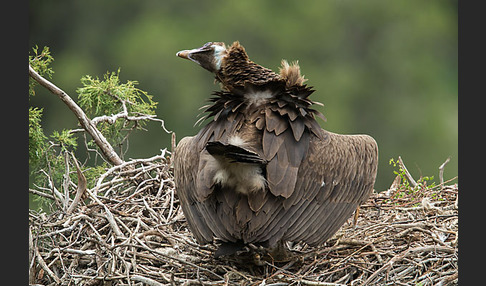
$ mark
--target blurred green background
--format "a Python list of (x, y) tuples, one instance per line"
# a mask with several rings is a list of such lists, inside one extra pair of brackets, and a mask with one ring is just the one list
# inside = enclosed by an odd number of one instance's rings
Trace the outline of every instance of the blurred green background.
[[(299, 60), (302, 72), (316, 91), (311, 98), (326, 105), (318, 108), (327, 118), (327, 122), (319, 120), (322, 127), (330, 131), (347, 134), (367, 133), (378, 141), (380, 161), (375, 189), (381, 191), (387, 189), (394, 178), (393, 169), (389, 164), (389, 159), (400, 155), (414, 177), (431, 176), (438, 182), (438, 167), (451, 155), (451, 160), (445, 169), (444, 178), (449, 179), (458, 174), (458, 68), (457, 1), (421, 0), (377, 1), (340, 0), (326, 1), (124, 1), (71, 1), (30, 0), (29, 5), (29, 46), (49, 46), (55, 60), (52, 65), (55, 72), (52, 81), (74, 98), (82, 76), (87, 75), (102, 77), (106, 72), (121, 69), (121, 81), (134, 80), (158, 102), (158, 117), (165, 120), (167, 129), (175, 131), (178, 140), (185, 136), (196, 134), (201, 127), (194, 125), (200, 112), (198, 109), (218, 86), (214, 84), (212, 75), (191, 62), (176, 57), (175, 53), (180, 50), (198, 47), (209, 41), (222, 41), (230, 44), (237, 39), (245, 47), (251, 59), (257, 63), (277, 71), (282, 58), (292, 61)], [(46, 133), (76, 126), (76, 118), (57, 97), (38, 87), (36, 96), (30, 99), (30, 105), (44, 107), (43, 125)], [(170, 148), (170, 135), (166, 134), (158, 123), (149, 123), (146, 131), (139, 131), (132, 135), (128, 152), (124, 158), (141, 158), (160, 154), (160, 149)]]

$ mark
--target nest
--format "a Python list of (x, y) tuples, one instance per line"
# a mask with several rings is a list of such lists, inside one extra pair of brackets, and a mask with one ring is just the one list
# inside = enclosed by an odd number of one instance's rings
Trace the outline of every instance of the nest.
[(57, 210), (50, 213), (29, 211), (29, 283), (33, 285), (269, 285), (456, 285), (458, 278), (458, 232), (457, 185), (441, 185), (412, 192), (408, 192), (395, 188), (379, 193), (374, 193), (352, 218), (324, 245), (314, 248), (302, 243), (287, 244), (290, 255), (283, 259), (278, 259), (251, 247), (229, 257), (213, 258), (217, 245), (198, 245), (188, 228), (175, 191), (169, 156), (162, 155), (147, 159), (130, 161), (106, 171), (91, 189), (81, 188), (82, 179), (72, 189), (78, 193), (75, 199), (65, 198), (46, 189), (43, 195), (56, 200)]

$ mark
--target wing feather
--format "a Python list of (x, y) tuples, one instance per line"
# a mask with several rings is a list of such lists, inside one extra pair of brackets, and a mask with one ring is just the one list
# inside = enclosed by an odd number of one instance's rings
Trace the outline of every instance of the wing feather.
[(291, 120), (289, 121), (291, 129), (292, 129), (293, 135), (296, 141), (300, 141), (301, 138), (304, 133), (305, 127), (304, 121), (300, 118), (296, 120)]
[(295, 188), (302, 187), (301, 191), (293, 192), (299, 198), (288, 197), (294, 201), (305, 200), (311, 202), (306, 206), (297, 203), (290, 206), (288, 211), (292, 212), (292, 208), (304, 208), (295, 213), (300, 214), (294, 223), (290, 224), (288, 230), (283, 237), (284, 240), (297, 241), (302, 240), (312, 245), (323, 243), (339, 229), (352, 214), (358, 205), (367, 199), (373, 188), (377, 168), (378, 152), (376, 142), (371, 137), (364, 135), (341, 135), (329, 133), (330, 142), (324, 142), (315, 139), (310, 141), (309, 154), (302, 163)]
[(209, 227), (206, 220), (202, 215), (201, 211), (198, 206), (198, 200), (196, 197), (196, 173), (198, 169), (199, 157), (196, 147), (197, 143), (193, 137), (184, 137), (179, 143), (175, 149), (174, 154), (174, 178), (178, 197), (181, 201), (181, 205), (189, 226), (195, 237), (199, 243), (208, 243), (212, 241), (213, 237), (213, 233)]
[(277, 136), (281, 134), (283, 132), (287, 130), (288, 126), (288, 122), (281, 116), (277, 113), (271, 110), (271, 108), (266, 108), (265, 112), (266, 130), (270, 132), (274, 132)]
[(263, 135), (262, 142), (263, 152), (265, 159), (270, 160), (274, 157), (284, 141), (285, 136), (276, 136), (275, 133), (265, 130), (263, 131)]

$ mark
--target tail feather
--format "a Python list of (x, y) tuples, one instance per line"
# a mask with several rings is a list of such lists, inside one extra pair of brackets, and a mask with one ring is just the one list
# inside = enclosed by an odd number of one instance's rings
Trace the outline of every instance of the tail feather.
[(267, 161), (259, 156), (257, 153), (250, 151), (241, 147), (229, 144), (224, 144), (220, 142), (208, 142), (206, 145), (206, 149), (211, 155), (216, 156), (222, 156), (228, 159), (233, 162), (245, 163), (256, 164), (260, 164), (264, 165), (267, 164)]

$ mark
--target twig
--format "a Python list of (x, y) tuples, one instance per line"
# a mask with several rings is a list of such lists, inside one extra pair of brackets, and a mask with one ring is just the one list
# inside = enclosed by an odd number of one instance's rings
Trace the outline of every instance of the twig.
[(51, 195), (34, 189), (29, 188), (29, 192), (34, 194), (40, 196), (53, 200), (55, 200), (54, 196)]
[(35, 282), (35, 268), (34, 263), (36, 254), (34, 250), (34, 246), (32, 232), (32, 226), (29, 226), (29, 234), (28, 238), (29, 242), (29, 284), (31, 284)]
[(77, 173), (78, 180), (77, 189), (75, 197), (73, 201), (65, 213), (70, 214), (74, 210), (80, 201), (87, 188), (87, 182), (85, 177), (81, 170), (76, 158), (75, 158), (73, 153), (71, 153), (74, 161)]
[(146, 163), (151, 162), (157, 160), (164, 159), (163, 155), (157, 155), (150, 158), (142, 159), (137, 159), (125, 162), (122, 163), (122, 164), (111, 167), (110, 169), (100, 176), (100, 177), (97, 181), (96, 185), (93, 191), (93, 192), (96, 196), (98, 192), (104, 179), (110, 175), (114, 172), (118, 170), (121, 170), (128, 166), (133, 165), (135, 165), (139, 163)]
[(113, 215), (106, 205), (102, 202), (88, 189), (86, 189), (86, 192), (92, 197), (95, 202), (103, 207), (105, 211), (105, 217), (108, 221), (114, 232), (118, 238), (125, 238), (125, 237), (118, 226), (115, 220)]
[(440, 183), (442, 186), (443, 189), (444, 180), (443, 175), (444, 169), (446, 165), (450, 160), (451, 157), (448, 157), (444, 163), (440, 165), (439, 170), (439, 177)]
[(162, 127), (166, 133), (170, 134), (173, 132), (166, 129), (164, 120), (157, 118), (156, 119), (156, 115), (141, 114), (137, 112), (134, 113), (139, 114), (139, 116), (130, 116), (126, 108), (125, 102), (126, 101), (122, 100), (122, 105), (123, 111), (116, 114), (112, 114), (111, 116), (105, 115), (96, 117), (92, 119), (93, 124), (97, 125), (101, 122), (106, 122), (110, 124), (114, 124), (118, 119), (123, 118), (129, 121), (135, 121), (135, 122), (139, 121), (150, 120), (148, 121), (160, 122)]
[(76, 226), (77, 226), (78, 222), (77, 220), (74, 224), (68, 227), (47, 233), (38, 236), (40, 237), (38, 238), (49, 237), (66, 232), (72, 231)]
[(402, 160), (400, 156), (398, 156), (398, 162), (401, 168), (405, 173), (406, 176), (413, 188), (415, 188), (417, 185), (416, 181), (414, 179), (409, 172)]
[(392, 267), (392, 265), (411, 255), (415, 253), (427, 252), (432, 251), (438, 252), (453, 253), (455, 252), (455, 249), (453, 248), (442, 246), (437, 246), (433, 245), (431, 246), (426, 246), (420, 247), (410, 248), (397, 255), (392, 258), (380, 268), (376, 271), (370, 276), (368, 278), (364, 283), (364, 285), (369, 285), (378, 275)]
[(174, 193), (175, 193), (174, 189), (171, 189), (169, 190), (170, 194), (170, 205), (169, 212), (167, 216), (167, 220), (169, 221), (172, 216), (174, 208)]
[(436, 285), (439, 286), (448, 285), (448, 283), (453, 281), (457, 279), (458, 279), (458, 273), (457, 271), (451, 275), (447, 276), (446, 276)]
[(72, 254), (85, 255), (94, 255), (97, 253), (93, 250), (84, 250), (65, 248), (54, 248), (50, 251), (52, 252), (56, 252), (60, 251)]
[(64, 191), (63, 208), (63, 210), (67, 211), (69, 204), (69, 197), (70, 199), (69, 193), (70, 177), (69, 158), (68, 151), (64, 151), (65, 168), (65, 172), (63, 175), (63, 182), (62, 186)]
[(50, 269), (49, 268), (44, 260), (41, 255), (36, 245), (34, 247), (34, 251), (36, 258), (37, 256), (37, 261), (42, 268), (58, 285), (62, 283), (61, 282), (60, 278), (56, 276), (52, 270)]
[[(55, 199), (56, 203), (61, 204), (63, 200), (63, 194), (60, 193), (55, 186), (53, 181), (51, 177), (45, 170), (41, 169), (40, 172), (42, 172), (47, 178), (48, 184), (53, 194), (53, 196)], [(61, 202), (58, 202), (58, 198), (61, 201)], [(45, 189), (48, 190), (50, 189)]]
[(141, 282), (150, 286), (161, 286), (166, 285), (161, 283), (160, 283), (152, 279), (139, 275), (134, 275), (135, 276), (131, 276), (130, 280), (131, 279), (132, 281)]
[(207, 272), (222, 280), (224, 280), (224, 278), (223, 277), (208, 269), (203, 267), (201, 267), (191, 262), (172, 256), (166, 254), (156, 250), (150, 248), (137, 237), (135, 237), (135, 240), (141, 245), (137, 245), (137, 247), (139, 247), (152, 253), (162, 256), (166, 258), (171, 259), (176, 261), (190, 266)]
[(38, 74), (29, 63), (29, 75), (41, 85), (60, 98), (69, 108), (76, 116), (78, 120), (81, 125), (91, 136), (94, 140), (96, 144), (101, 150), (106, 159), (113, 165), (121, 165), (124, 161), (120, 158), (111, 145), (100, 131), (96, 127), (94, 123), (89, 119), (85, 113), (69, 95), (52, 83)]
[(302, 279), (297, 280), (302, 284), (306, 285), (317, 286), (346, 286), (345, 284), (341, 284), (328, 282), (317, 281), (313, 281)]
[[(171, 136), (171, 153), (173, 154), (175, 152), (176, 144), (176, 134), (174, 131)], [(173, 158), (171, 155), (170, 160), (170, 164), (168, 165), (173, 166)]]

